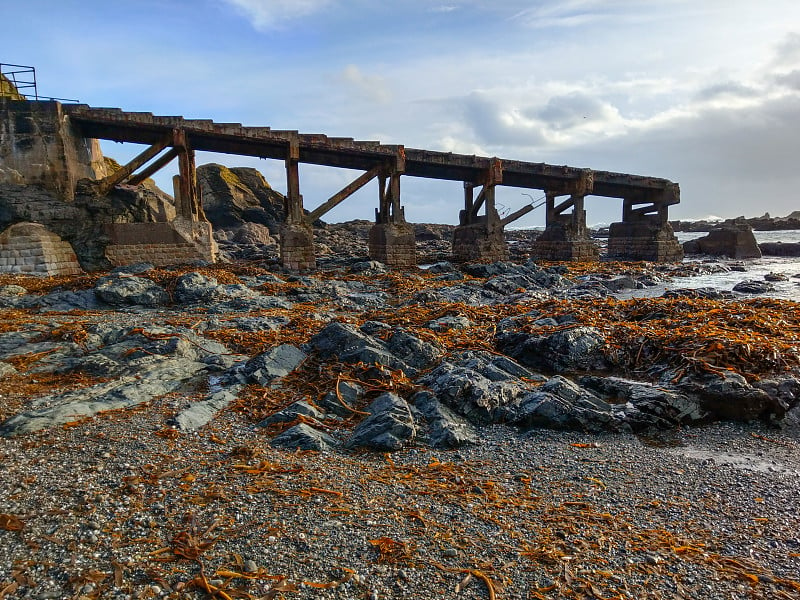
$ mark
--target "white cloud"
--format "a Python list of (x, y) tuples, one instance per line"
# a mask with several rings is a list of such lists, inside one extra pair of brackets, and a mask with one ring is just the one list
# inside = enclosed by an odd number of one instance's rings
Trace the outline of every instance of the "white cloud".
[(249, 19), (253, 26), (260, 31), (279, 27), (288, 21), (309, 15), (321, 10), (331, 3), (331, 0), (223, 0)]
[(347, 85), (350, 91), (371, 102), (382, 104), (388, 103), (391, 99), (391, 94), (387, 86), (385, 79), (380, 76), (366, 74), (357, 66), (353, 64), (348, 64), (340, 74), (339, 79)]

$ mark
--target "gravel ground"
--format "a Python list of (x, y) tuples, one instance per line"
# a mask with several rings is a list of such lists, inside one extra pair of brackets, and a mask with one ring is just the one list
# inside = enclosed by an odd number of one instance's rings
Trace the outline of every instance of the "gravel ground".
[(388, 455), (291, 453), (270, 449), (267, 436), (230, 411), (197, 434), (173, 435), (162, 424), (185, 399), (175, 393), (133, 410), (117, 411), (51, 431), (0, 440), (0, 598), (461, 598), (800, 598), (800, 537), (797, 502), (800, 479), (800, 430), (725, 424), (675, 432), (655, 441), (627, 435), (592, 436), (539, 430), (523, 433), (501, 427), (483, 428), (481, 445), (453, 451), (413, 449)]

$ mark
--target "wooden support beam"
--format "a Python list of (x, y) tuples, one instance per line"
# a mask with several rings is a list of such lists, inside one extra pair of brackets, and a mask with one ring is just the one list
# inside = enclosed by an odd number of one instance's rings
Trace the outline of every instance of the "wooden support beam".
[(128, 184), (133, 185), (139, 185), (146, 179), (164, 167), (176, 157), (178, 156), (178, 150), (173, 147), (166, 153), (156, 161), (139, 173), (130, 177), (127, 181)]
[(137, 156), (128, 163), (110, 175), (96, 183), (98, 193), (103, 196), (108, 194), (113, 187), (126, 179), (137, 169), (150, 160), (172, 143), (173, 139), (172, 131)]
[(285, 162), (287, 174), (287, 192), (285, 200), (285, 207), (286, 221), (289, 223), (295, 223), (302, 222), (304, 218), (303, 216), (302, 197), (300, 193), (299, 182), (299, 139), (297, 135), (293, 135), (289, 141), (289, 145)]
[(203, 213), (200, 204), (197, 183), (194, 151), (185, 146), (178, 152), (179, 163), (180, 189), (180, 203), (177, 207), (179, 216), (195, 221), (199, 221)]
[(529, 204), (503, 218), (500, 222), (503, 227), (516, 220), (526, 215), (535, 209), (534, 204)]
[(553, 207), (554, 213), (558, 214), (562, 213), (567, 209), (575, 205), (576, 197), (571, 195), (569, 198), (563, 201), (559, 204)]
[(304, 217), (307, 223), (311, 224), (364, 186), (381, 173), (383, 169), (383, 165), (378, 165), (360, 176), (334, 195), (324, 203)]

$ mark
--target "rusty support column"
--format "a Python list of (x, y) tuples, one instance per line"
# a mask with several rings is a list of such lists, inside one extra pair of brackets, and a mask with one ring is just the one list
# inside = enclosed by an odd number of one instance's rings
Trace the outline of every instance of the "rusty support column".
[(413, 227), (406, 222), (400, 196), (400, 178), (405, 169), (405, 150), (400, 146), (393, 164), (384, 166), (379, 176), (379, 207), (376, 211), (375, 224), (369, 231), (369, 257), (392, 267), (412, 267), (416, 265), (416, 241)]
[(299, 162), (300, 156), (299, 139), (298, 135), (293, 135), (290, 140), (285, 162), (287, 175), (287, 192), (284, 202), (285, 220), (280, 230), (280, 252), (281, 264), (286, 268), (294, 271), (315, 269), (316, 265), (314, 250), (313, 230), (311, 224), (305, 220), (303, 210), (303, 199), (300, 193), (299, 176)]
[[(460, 214), (459, 224), (453, 232), (452, 250), (455, 261), (477, 261), (488, 262), (508, 259), (509, 254), (503, 231), (504, 225), (497, 212), (495, 201), (495, 187), (503, 182), (503, 169), (501, 161), (494, 157), (479, 182), (483, 187), (474, 201), (473, 196), (475, 182), (465, 182), (465, 208)], [(484, 212), (483, 217), (477, 214), (483, 208)]]
[[(584, 170), (579, 178), (556, 190), (546, 190), (546, 229), (535, 241), (532, 247), (532, 256), (538, 259), (560, 261), (595, 261), (599, 259), (599, 248), (591, 241), (586, 223), (585, 198), (593, 189), (593, 173), (589, 170)], [(568, 198), (556, 205), (557, 195), (569, 194)], [(568, 208), (572, 211), (567, 213)]]
[(676, 183), (664, 189), (640, 193), (635, 196), (623, 198), (622, 222), (612, 223), (609, 229), (608, 258), (614, 260), (643, 260), (661, 262), (673, 262), (683, 260), (683, 249), (676, 237), (668, 220), (668, 206), (679, 203), (679, 189)]
[(204, 215), (200, 206), (195, 164), (195, 155), (189, 144), (186, 132), (181, 129), (174, 129), (173, 134), (172, 146), (178, 151), (180, 182), (180, 198), (176, 205), (177, 216), (193, 221), (205, 220)]

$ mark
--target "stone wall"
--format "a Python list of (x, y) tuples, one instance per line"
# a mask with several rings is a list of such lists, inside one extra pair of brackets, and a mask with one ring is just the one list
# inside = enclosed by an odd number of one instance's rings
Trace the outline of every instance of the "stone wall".
[(18, 223), (8, 228), (0, 234), (0, 272), (24, 273), (49, 276), (62, 275), (75, 275), (83, 272), (78, 262), (76, 255), (71, 246), (57, 235), (47, 230), (43, 225), (35, 223)]
[(502, 226), (489, 228), (486, 222), (479, 222), (468, 225), (460, 225), (456, 227), (453, 233), (452, 251), (454, 260), (458, 262), (469, 262), (473, 261), (490, 262), (509, 260), (509, 252)]
[(609, 230), (608, 253), (608, 260), (633, 261), (670, 262), (678, 262), (682, 260), (684, 255), (683, 249), (668, 222), (659, 222), (646, 220), (612, 223)]
[(117, 244), (106, 246), (105, 254), (111, 265), (119, 266), (142, 262), (150, 263), (156, 266), (164, 266), (189, 263), (196, 261), (200, 258), (194, 245), (186, 243), (180, 244), (135, 244), (125, 245)]
[(85, 139), (71, 125), (58, 102), (32, 102), (0, 98), (0, 182), (42, 186), (56, 194), (61, 200), (72, 201), (78, 180), (83, 178), (97, 179), (105, 176), (108, 171), (97, 140)]
[(383, 263), (391, 267), (403, 268), (416, 266), (416, 239), (413, 225), (406, 223), (380, 223), (374, 225), (369, 232), (369, 255), (372, 259)]
[(297, 271), (315, 269), (316, 265), (314, 250), (314, 239), (312, 227), (305, 223), (285, 223), (282, 227), (280, 233), (280, 253), (281, 263), (285, 268)]

